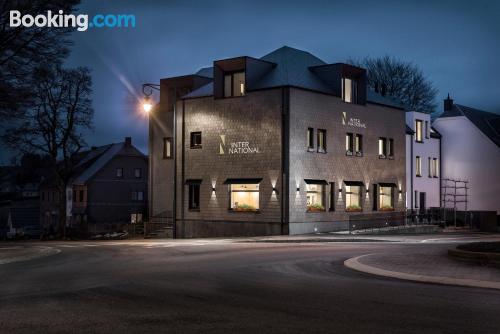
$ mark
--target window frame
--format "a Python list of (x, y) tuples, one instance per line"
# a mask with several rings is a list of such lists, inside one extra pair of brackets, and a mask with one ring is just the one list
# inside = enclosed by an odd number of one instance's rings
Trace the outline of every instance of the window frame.
[(388, 140), (387, 151), (387, 157), (390, 159), (394, 159), (394, 140), (393, 138), (389, 138)]
[(415, 142), (419, 143), (423, 143), (423, 121), (419, 119), (415, 119)]
[[(232, 184), (228, 184), (228, 193), (229, 206), (228, 210), (231, 212), (251, 212), (249, 213), (256, 212), (260, 212), (260, 183), (230, 183)], [(256, 209), (249, 209), (239, 210), (238, 208), (234, 208), (232, 199), (233, 201), (232, 194), (235, 192), (254, 192), (258, 193), (257, 205), (258, 205)], [(257, 190), (233, 190), (232, 187), (236, 185), (250, 185), (254, 186), (255, 185), (257, 186)]]
[(201, 208), (201, 184), (199, 183), (191, 183), (189, 184), (188, 185), (188, 210), (190, 211), (194, 211), (199, 212)]
[[(313, 183), (306, 183), (306, 212), (325, 212), (326, 210), (326, 202), (325, 204), (326, 197), (325, 184)], [(311, 193), (318, 194), (319, 192), (319, 196), (321, 199), (321, 203), (320, 205), (324, 208), (322, 209), (314, 208), (314, 209), (309, 206), (313, 205), (318, 203), (316, 203), (308, 205), (307, 202), (307, 195)], [(309, 189), (310, 186), (317, 186), (319, 190), (314, 191)]]
[[(232, 71), (224, 72), (223, 75), (223, 97), (225, 98), (242, 97), (246, 95), (246, 71), (244, 70), (235, 70), (237, 71)], [(234, 75), (239, 74), (242, 73), (244, 78), (243, 87), (243, 92), (239, 95), (235, 95), (234, 88)], [(226, 78), (230, 76), (230, 91), (231, 91), (230, 95), (226, 95)]]
[[(394, 211), (395, 209), (395, 199), (394, 201), (395, 187), (393, 186), (380, 186), (380, 185), (376, 188), (378, 188), (378, 211)], [(382, 196), (388, 196), (382, 192), (384, 188), (389, 188), (390, 190), (389, 198), (390, 200), (390, 208), (386, 209), (385, 210), (382, 206)]]
[(439, 174), (440, 176), (439, 169), (439, 159), (437, 158), (433, 158), (434, 167), (434, 171), (433, 176), (434, 178), (438, 178), (440, 177)]
[(354, 134), (349, 132), (347, 133), (346, 134), (346, 143), (345, 141), (346, 148), (345, 146), (347, 156), (353, 156), (354, 154)]
[(115, 173), (115, 177), (121, 179), (125, 178), (124, 177), (124, 172), (123, 168), (119, 167), (121, 168), (116, 168)]
[(415, 176), (417, 177), (421, 177), (422, 175), (422, 169), (421, 158), (420, 156), (416, 156), (415, 159)]
[(310, 152), (314, 151), (314, 128), (308, 127), (306, 136), (307, 140), (306, 147), (307, 145), (307, 150)]
[(172, 159), (173, 157), (173, 147), (172, 142), (173, 138), (171, 137), (164, 137), (163, 140), (163, 159)]
[[(134, 178), (139, 179), (143, 178), (142, 177), (142, 168), (134, 168)], [(137, 171), (139, 171), (139, 172), (137, 176)]]
[[(387, 138), (385, 137), (379, 137), (378, 142), (378, 155), (379, 159), (386, 159), (387, 157)], [(382, 147), (381, 147), (380, 143), (382, 142)], [(382, 148), (382, 152), (381, 151)]]
[[(362, 203), (362, 186), (358, 185), (345, 185), (345, 211), (348, 212), (355, 212), (362, 211), (363, 208)], [(357, 200), (358, 204), (353, 204), (351, 202), (349, 206), (347, 204), (348, 200), (348, 196), (352, 196), (354, 194), (358, 195), (357, 196)], [(348, 208), (353, 206), (355, 206), (359, 207), (359, 209), (350, 209)], [(357, 193), (352, 191), (352, 188), (356, 188), (359, 189)], [(353, 201), (350, 197), (349, 202)]]
[(330, 191), (329, 206), (329, 210), (330, 212), (334, 212), (335, 210), (335, 182), (330, 182)]
[[(363, 156), (363, 135), (361, 134), (355, 134), (354, 147), (353, 147), (356, 156)], [(358, 149), (359, 147), (359, 151)]]
[[(357, 104), (358, 104), (358, 91), (357, 93), (358, 87), (357, 80), (351, 77), (341, 77), (341, 93), (342, 101), (346, 103)], [(345, 98), (347, 97), (346, 92), (346, 80), (349, 80), (350, 84), (350, 97), (349, 101)]]
[[(326, 129), (318, 129), (317, 132), (317, 152), (320, 153), (327, 153), (327, 145), (326, 141), (327, 131)], [(323, 145), (320, 145), (320, 139), (321, 135), (323, 138)]]
[[(194, 131), (190, 132), (190, 148), (193, 149), (201, 149), (202, 147), (202, 132), (200, 131)], [(199, 144), (195, 143), (195, 139), (198, 135), (199, 137)]]

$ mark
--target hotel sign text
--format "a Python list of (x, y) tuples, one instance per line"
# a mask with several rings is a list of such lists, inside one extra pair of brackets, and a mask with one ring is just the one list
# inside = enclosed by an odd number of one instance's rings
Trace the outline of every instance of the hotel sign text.
[(231, 155), (236, 154), (255, 154), (260, 153), (259, 148), (253, 145), (247, 141), (240, 141), (230, 142), (226, 144), (226, 140), (225, 135), (220, 135), (219, 152), (220, 155), (229, 154)]

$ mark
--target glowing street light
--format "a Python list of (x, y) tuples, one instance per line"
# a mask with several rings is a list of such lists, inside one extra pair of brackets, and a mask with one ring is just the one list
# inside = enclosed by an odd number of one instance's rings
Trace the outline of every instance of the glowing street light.
[(160, 91), (160, 85), (156, 84), (146, 83), (142, 85), (143, 95), (144, 93), (145, 97), (142, 106), (145, 113), (149, 113), (152, 110), (153, 106), (150, 96), (154, 90), (152, 89)]

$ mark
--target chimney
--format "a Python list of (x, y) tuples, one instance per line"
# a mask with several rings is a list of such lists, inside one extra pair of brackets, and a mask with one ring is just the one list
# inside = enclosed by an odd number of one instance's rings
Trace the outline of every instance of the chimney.
[(125, 146), (127, 147), (131, 147), (132, 145), (132, 138), (130, 137), (125, 137)]
[(379, 93), (383, 96), (386, 96), (387, 89), (387, 85), (383, 83), (382, 82), (381, 88), (381, 92)]
[(450, 98), (449, 93), (448, 94), (448, 95), (446, 99), (444, 101), (444, 111), (448, 111), (452, 109), (453, 107), (453, 99)]

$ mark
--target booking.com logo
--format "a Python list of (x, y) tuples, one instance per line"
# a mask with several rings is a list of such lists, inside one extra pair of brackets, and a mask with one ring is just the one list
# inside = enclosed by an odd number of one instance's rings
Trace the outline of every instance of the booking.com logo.
[(39, 14), (34, 16), (29, 14), (22, 15), (20, 11), (14, 10), (10, 10), (10, 27), (20, 27), (18, 26), (29, 27), (35, 26), (38, 27), (52, 27), (59, 28), (76, 27), (78, 31), (85, 31), (89, 28), (98, 28), (135, 27), (136, 23), (135, 15), (125, 14), (95, 14), (90, 21), (88, 14), (64, 14), (63, 10), (59, 10), (57, 15), (51, 12), (53, 11), (47, 11), (47, 14)]

